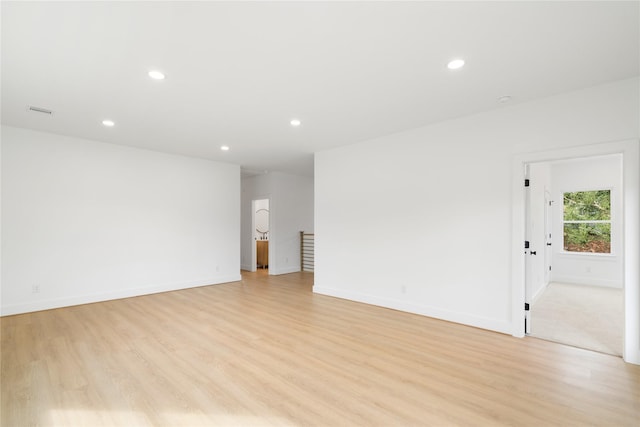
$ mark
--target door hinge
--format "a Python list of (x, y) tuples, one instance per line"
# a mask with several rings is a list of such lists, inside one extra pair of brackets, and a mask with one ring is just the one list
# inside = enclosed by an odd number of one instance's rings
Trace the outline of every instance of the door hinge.
[(552, 268), (550, 265), (548, 269), (549, 269), (550, 272), (552, 269)]
[(524, 185), (525, 187), (529, 187), (530, 185), (530, 181), (529, 179), (525, 179), (524, 181)]
[(524, 305), (525, 311), (529, 311), (530, 310), (530, 306), (528, 302), (527, 304), (525, 301)]
[(530, 247), (530, 243), (529, 241), (525, 241), (524, 244), (524, 248), (527, 249)]

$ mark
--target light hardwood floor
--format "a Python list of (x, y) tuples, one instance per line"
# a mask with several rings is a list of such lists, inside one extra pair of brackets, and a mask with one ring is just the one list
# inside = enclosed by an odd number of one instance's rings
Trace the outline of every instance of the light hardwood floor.
[(313, 294), (311, 290), (313, 274), (304, 273), (270, 277), (261, 272), (242, 275), (244, 281), (2, 318), (1, 389), (2, 426), (105, 426), (318, 425), (322, 426), (491, 425), (541, 426), (562, 425), (639, 426), (640, 414), (640, 366), (625, 364), (620, 358), (531, 338), (521, 339), (424, 317)]

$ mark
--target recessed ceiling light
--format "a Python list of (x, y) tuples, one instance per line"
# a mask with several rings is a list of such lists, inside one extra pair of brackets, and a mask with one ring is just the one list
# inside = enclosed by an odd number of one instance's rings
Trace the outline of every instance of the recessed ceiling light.
[(508, 102), (511, 101), (512, 97), (508, 95), (504, 95), (506, 96), (502, 96), (497, 99), (498, 103), (503, 104)]
[(111, 120), (106, 119), (102, 121), (103, 126), (112, 127), (115, 125), (115, 122)]
[(152, 79), (159, 80), (163, 80), (165, 77), (164, 73), (161, 72), (157, 70), (150, 70), (148, 74)]
[(225, 145), (224, 145), (219, 148), (223, 151), (229, 151), (230, 147)]
[(291, 126), (292, 126), (296, 127), (301, 125), (301, 121), (298, 119), (292, 119), (290, 122)]
[(447, 64), (447, 66), (448, 68), (454, 70), (454, 69), (458, 69), (464, 66), (465, 62), (464, 60), (460, 59), (456, 59), (451, 61)]

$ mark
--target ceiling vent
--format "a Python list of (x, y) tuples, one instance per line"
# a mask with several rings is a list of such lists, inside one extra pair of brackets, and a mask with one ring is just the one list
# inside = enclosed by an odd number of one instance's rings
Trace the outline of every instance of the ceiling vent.
[(52, 115), (52, 111), (47, 109), (33, 106), (29, 106), (28, 109), (30, 111), (44, 114), (51, 115)]

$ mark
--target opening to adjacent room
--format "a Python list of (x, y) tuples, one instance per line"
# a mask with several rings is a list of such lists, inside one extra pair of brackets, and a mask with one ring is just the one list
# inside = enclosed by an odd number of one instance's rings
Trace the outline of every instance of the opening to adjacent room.
[(269, 199), (252, 200), (252, 229), (254, 241), (253, 254), (252, 271), (259, 269), (268, 271), (269, 263), (270, 222)]
[(622, 154), (569, 159), (548, 162), (532, 163), (528, 165), (529, 186), (527, 192), (527, 240), (529, 244), (526, 257), (526, 297), (530, 310), (527, 320), (527, 333), (531, 336), (604, 353), (621, 356), (623, 349), (624, 318), (623, 269), (624, 250), (622, 230)]

